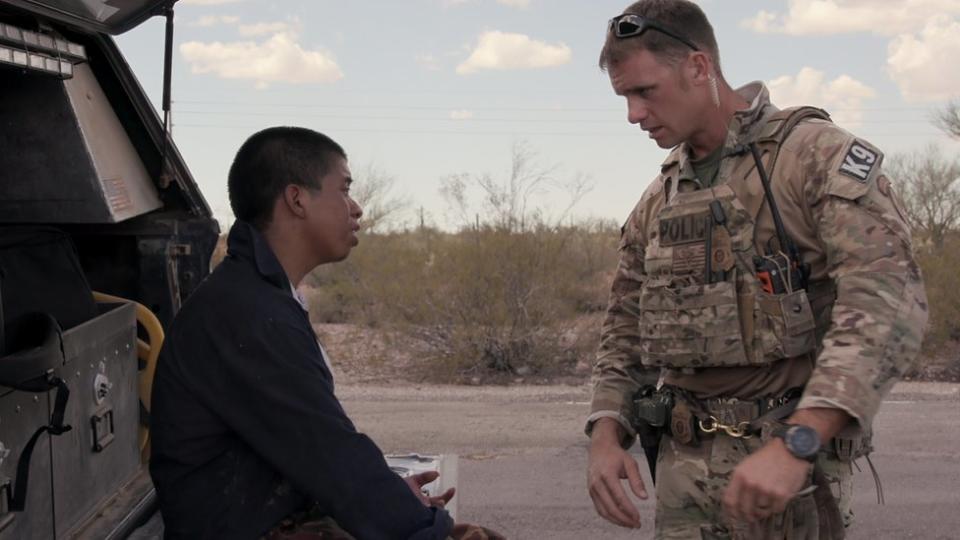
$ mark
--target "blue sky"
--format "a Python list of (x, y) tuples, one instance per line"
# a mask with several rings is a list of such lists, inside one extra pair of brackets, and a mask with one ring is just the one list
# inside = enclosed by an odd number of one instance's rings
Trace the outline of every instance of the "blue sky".
[[(275, 125), (299, 125), (325, 132), (344, 146), (359, 182), (369, 166), (395, 178), (395, 193), (411, 200), (411, 211), (399, 219), (411, 221), (421, 206), (430, 220), (445, 227), (457, 225), (439, 192), (441, 178), (460, 173), (487, 174), (496, 179), (509, 175), (512, 147), (519, 142), (536, 153), (536, 161), (561, 183), (577, 176), (590, 179), (593, 187), (574, 209), (575, 216), (623, 220), (654, 176), (665, 153), (627, 120), (624, 101), (612, 93), (607, 76), (595, 66), (607, 20), (630, 2), (603, 0), (415, 0), (400, 2), (310, 0), (181, 0), (176, 6), (176, 38), (174, 68), (174, 138), (218, 219), (230, 221), (225, 184), (230, 161), (243, 140), (258, 129)], [(768, 83), (778, 106), (813, 104), (829, 109), (837, 122), (891, 154), (914, 151), (934, 142), (955, 157), (960, 147), (929, 124), (930, 112), (960, 93), (960, 1), (956, 0), (701, 0), (717, 34), (725, 77), (735, 87), (757, 79)], [(160, 103), (164, 23), (156, 18), (118, 38), (118, 43), (152, 99)], [(535, 206), (557, 216), (568, 203), (563, 188), (536, 195)]]

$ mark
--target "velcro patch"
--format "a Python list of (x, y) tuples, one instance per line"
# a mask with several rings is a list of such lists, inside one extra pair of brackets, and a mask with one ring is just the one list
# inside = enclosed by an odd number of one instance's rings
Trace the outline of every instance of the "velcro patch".
[(862, 183), (866, 183), (873, 169), (879, 163), (878, 154), (856, 139), (850, 147), (840, 166), (840, 172), (857, 180)]
[(694, 244), (679, 245), (673, 248), (672, 257), (672, 270), (675, 275), (696, 274), (701, 274), (705, 271), (706, 257), (706, 247), (705, 243), (698, 243)]
[(704, 242), (707, 238), (710, 215), (707, 211), (703, 213), (682, 215), (676, 217), (661, 219), (659, 226), (660, 245), (664, 247), (690, 243)]

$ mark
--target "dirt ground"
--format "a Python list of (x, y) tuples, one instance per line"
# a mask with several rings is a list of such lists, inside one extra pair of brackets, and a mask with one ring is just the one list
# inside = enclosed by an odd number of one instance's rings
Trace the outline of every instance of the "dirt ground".
[[(588, 408), (590, 388), (586, 385), (472, 387), (401, 383), (385, 385), (347, 383), (341, 380), (336, 392), (360, 430), (367, 432), (387, 452), (455, 453), (459, 455), (458, 508), (460, 519), (494, 526), (513, 539), (652, 539), (652, 502), (639, 504), (644, 521), (641, 531), (626, 531), (597, 518), (585, 489), (586, 439), (582, 431)], [(855, 510), (857, 523), (848, 537), (854, 540), (957, 539), (960, 528), (960, 391), (960, 384), (906, 382), (896, 386), (881, 409), (876, 421), (874, 462), (882, 479), (886, 505), (878, 505), (869, 469), (855, 476)]]
[[(427, 352), (422, 344), (396, 333), (352, 324), (313, 324), (318, 337), (332, 359), (337, 381), (344, 384), (387, 384), (399, 381), (406, 385), (422, 381), (448, 381), (459, 377), (448, 371), (431, 371), (430, 363), (422, 360)], [(576, 343), (575, 349), (590, 350), (590, 355), (584, 354), (572, 371), (568, 369), (550, 373), (541, 373), (488, 375), (486, 379), (475, 376), (462, 377), (462, 383), (478, 385), (491, 383), (526, 384), (544, 385), (552, 383), (563, 384), (578, 384), (588, 380), (592, 355), (597, 345)], [(578, 335), (570, 340), (577, 341), (581, 335), (590, 332), (592, 337), (600, 323), (597, 315), (588, 315), (574, 322), (572, 332)]]

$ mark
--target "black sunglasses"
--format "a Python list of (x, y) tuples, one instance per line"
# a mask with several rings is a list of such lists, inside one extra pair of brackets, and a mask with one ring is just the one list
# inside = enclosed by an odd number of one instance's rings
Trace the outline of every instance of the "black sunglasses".
[(700, 50), (693, 42), (677, 33), (670, 30), (655, 21), (639, 15), (631, 14), (623, 14), (613, 18), (609, 22), (609, 28), (617, 38), (626, 38), (638, 36), (651, 29), (660, 32), (677, 40), (685, 44), (695, 51)]

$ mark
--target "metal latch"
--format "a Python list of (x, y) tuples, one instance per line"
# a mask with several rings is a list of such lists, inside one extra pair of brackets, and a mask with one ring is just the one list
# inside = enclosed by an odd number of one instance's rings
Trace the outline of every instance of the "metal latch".
[(171, 256), (177, 257), (188, 256), (192, 255), (192, 245), (188, 243), (175, 243), (171, 242), (167, 247), (167, 253)]
[(114, 441), (114, 421), (112, 408), (107, 408), (100, 411), (91, 417), (91, 424), (94, 444), (93, 449), (94, 452), (101, 452)]
[[(95, 404), (100, 405), (106, 398), (113, 386), (112, 382), (109, 379), (104, 373), (99, 373), (95, 376), (93, 389)], [(101, 361), (101, 371), (105, 370), (105, 367)]]

